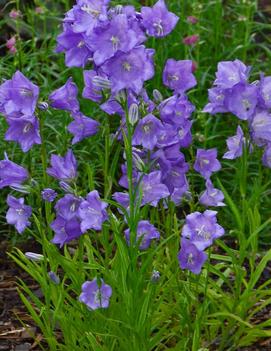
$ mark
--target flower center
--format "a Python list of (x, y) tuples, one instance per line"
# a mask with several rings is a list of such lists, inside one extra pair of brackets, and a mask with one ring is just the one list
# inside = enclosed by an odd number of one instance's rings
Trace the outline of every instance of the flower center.
[(20, 208), (22, 209), (16, 209), (16, 213), (20, 216), (22, 216), (24, 213), (25, 212), (24, 209)]
[(78, 43), (77, 47), (80, 48), (84, 47), (85, 45), (84, 41), (82, 40)]
[(94, 302), (100, 306), (101, 306), (101, 302), (102, 296), (100, 289), (96, 291), (94, 299)]
[(211, 238), (211, 234), (205, 229), (205, 225), (200, 226), (202, 227), (196, 229), (197, 235), (201, 237), (205, 240), (210, 240)]
[(169, 78), (169, 80), (175, 81), (179, 81), (179, 79), (180, 79), (178, 75), (174, 74), (175, 75), (170, 75)]
[(30, 89), (22, 87), (22, 88), (19, 89), (21, 95), (27, 97), (32, 97), (33, 95), (33, 93)]
[(118, 50), (118, 48), (120, 41), (118, 37), (114, 36), (112, 36), (110, 40), (113, 46), (113, 50), (116, 51)]
[(152, 123), (150, 122), (149, 122), (143, 125), (143, 131), (147, 134), (151, 132)]
[(249, 99), (243, 99), (242, 102), (242, 104), (245, 110), (248, 111), (250, 110), (248, 109), (250, 109), (252, 105), (248, 100)]
[(130, 62), (129, 64), (126, 60), (126, 62), (123, 62), (122, 66), (125, 71), (130, 72), (132, 67), (130, 64)]
[(159, 21), (158, 21), (154, 23), (153, 22), (153, 27), (154, 27), (158, 36), (159, 36), (163, 35), (164, 31), (161, 21), (160, 19)]
[(76, 210), (76, 204), (74, 201), (70, 207), (70, 211), (72, 212), (75, 212)]
[(187, 263), (189, 264), (193, 264), (194, 262), (194, 258), (192, 253), (189, 253), (188, 257), (187, 258)]
[(23, 129), (23, 133), (25, 134), (29, 132), (32, 128), (32, 124), (30, 123), (31, 122), (27, 123)]

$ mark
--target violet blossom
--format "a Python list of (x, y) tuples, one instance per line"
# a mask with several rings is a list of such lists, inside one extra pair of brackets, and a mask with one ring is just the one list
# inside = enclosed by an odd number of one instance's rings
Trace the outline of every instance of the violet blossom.
[(198, 275), (201, 271), (203, 265), (207, 259), (208, 257), (206, 253), (200, 250), (190, 241), (184, 238), (182, 238), (181, 243), (181, 250), (179, 251), (178, 258), (181, 270), (182, 269), (187, 269), (193, 273)]
[(80, 111), (79, 110), (79, 103), (77, 99), (78, 89), (76, 85), (70, 77), (65, 84), (61, 87), (52, 92), (49, 97), (50, 103), (51, 106), (56, 109), (65, 110), (72, 112)]
[(32, 211), (31, 207), (24, 204), (24, 198), (20, 198), (18, 199), (8, 194), (7, 203), (9, 207), (9, 208), (6, 215), (6, 219), (8, 224), (14, 225), (17, 230), (21, 235), (27, 227), (30, 226), (29, 216), (30, 217), (32, 213)]
[(53, 154), (51, 157), (50, 164), (51, 162), (51, 167), (47, 169), (47, 173), (51, 176), (59, 180), (63, 180), (64, 181), (69, 182), (76, 178), (77, 174), (77, 162), (72, 151), (73, 150), (68, 150), (67, 154), (63, 157)]
[(244, 134), (242, 129), (241, 126), (238, 126), (237, 128), (236, 135), (233, 136), (228, 138), (226, 142), (227, 142), (228, 151), (224, 154), (223, 158), (226, 159), (233, 159), (237, 158), (241, 156), (243, 152), (243, 149), (245, 142)]
[(72, 114), (72, 115), (74, 119), (68, 126), (68, 130), (72, 135), (73, 133), (74, 137), (72, 141), (72, 145), (73, 145), (88, 137), (95, 135), (98, 131), (98, 126), (99, 128), (100, 123), (96, 121), (89, 117), (84, 116), (81, 112), (77, 112)]
[[(138, 221), (136, 240), (140, 242), (140, 247), (139, 245), (140, 250), (145, 250), (151, 245), (151, 241), (153, 240), (157, 240), (160, 238), (160, 234), (158, 231), (149, 221), (145, 220)], [(126, 229), (124, 233), (125, 233), (126, 240), (130, 245), (130, 229)]]
[(217, 172), (221, 169), (221, 165), (219, 161), (217, 159), (217, 150), (218, 149), (215, 148), (207, 150), (201, 149), (197, 149), (197, 151), (196, 160), (194, 165), (194, 169), (198, 172), (205, 178), (209, 178), (213, 172)]
[(91, 310), (95, 310), (99, 308), (108, 308), (109, 306), (109, 301), (112, 294), (112, 289), (109, 285), (105, 284), (103, 280), (100, 281), (99, 285), (96, 278), (94, 280), (90, 281), (86, 281), (82, 286), (82, 292), (79, 297), (79, 301), (83, 303)]

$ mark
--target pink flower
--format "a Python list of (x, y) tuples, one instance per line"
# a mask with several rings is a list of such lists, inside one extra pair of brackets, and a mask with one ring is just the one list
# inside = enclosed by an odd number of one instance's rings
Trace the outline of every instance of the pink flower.
[(10, 11), (9, 16), (10, 18), (15, 19), (19, 19), (17, 18), (21, 17), (21, 12), (18, 10), (13, 9), (13, 10)]
[(183, 44), (186, 45), (191, 46), (197, 43), (199, 39), (199, 35), (195, 34), (188, 36), (183, 39)]
[(44, 12), (44, 8), (40, 7), (36, 7), (35, 9), (35, 13), (38, 14), (43, 14)]
[(9, 49), (9, 53), (14, 54), (18, 51), (17, 50), (15, 46), (14, 46)]
[(15, 46), (16, 42), (16, 38), (17, 37), (13, 36), (8, 40), (7, 39), (6, 46), (9, 50), (10, 49)]
[(187, 18), (187, 22), (191, 24), (195, 24), (199, 21), (198, 20), (196, 17), (192, 16), (188, 16)]

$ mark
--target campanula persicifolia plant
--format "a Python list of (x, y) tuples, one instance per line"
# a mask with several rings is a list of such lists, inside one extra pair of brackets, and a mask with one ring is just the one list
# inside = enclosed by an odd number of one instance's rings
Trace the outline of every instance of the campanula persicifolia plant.
[[(209, 102), (202, 111), (190, 101), (198, 88), (193, 59), (168, 58), (158, 66), (156, 51), (152, 48), (154, 41), (162, 41), (175, 30), (180, 18), (170, 10), (164, 0), (159, 0), (152, 6), (119, 5), (107, 0), (79, 0), (66, 12), (62, 25), (62, 31), (57, 37), (56, 53), (63, 53), (70, 77), (45, 97), (41, 88), (19, 71), (0, 85), (0, 111), (8, 124), (4, 141), (18, 144), (23, 154), (30, 159), (33, 152), (39, 149), (39, 167), (35, 168), (25, 159), (17, 164), (5, 154), (0, 163), (0, 188), (8, 188), (6, 222), (23, 235), (29, 235), (41, 244), (42, 253), (14, 251), (10, 256), (40, 284), (42, 297), (38, 298), (24, 282), (20, 282), (20, 296), (43, 335), (47, 350), (113, 350), (146, 351), (170, 349), (181, 350), (228, 350), (229, 345), (246, 345), (252, 337), (251, 320), (257, 312), (256, 305), (270, 293), (265, 282), (255, 294), (255, 288), (271, 255), (269, 251), (256, 265), (258, 248), (257, 234), (269, 224), (269, 220), (256, 226), (252, 213), (248, 214), (250, 223), (245, 222), (249, 207), (246, 200), (248, 159), (253, 151), (264, 147), (263, 164), (270, 167), (271, 144), (269, 102), (271, 95), (269, 77), (262, 75), (260, 81), (249, 83), (250, 68), (239, 60), (219, 62), (213, 89), (209, 89)], [(222, 158), (215, 143), (196, 142), (193, 131), (199, 114), (234, 114), (240, 121), (236, 135), (226, 139), (228, 149)], [(224, 160), (240, 159), (240, 210), (233, 201), (222, 175)], [(60, 144), (55, 146), (46, 138), (49, 130), (57, 134), (53, 120), (61, 116)], [(192, 46), (201, 45), (196, 34), (183, 38), (184, 45)], [(270, 332), (265, 324), (257, 328), (257, 335), (265, 336)], [(196, 26), (200, 19), (191, 15), (184, 21)], [(243, 271), (247, 264), (250, 268), (248, 278)], [(233, 248), (228, 243), (232, 238), (237, 241)], [(150, 89), (151, 83), (160, 81), (154, 89)], [(78, 73), (84, 86), (78, 84)], [(237, 227), (232, 228), (232, 217)], [(98, 167), (95, 158), (100, 160)]]

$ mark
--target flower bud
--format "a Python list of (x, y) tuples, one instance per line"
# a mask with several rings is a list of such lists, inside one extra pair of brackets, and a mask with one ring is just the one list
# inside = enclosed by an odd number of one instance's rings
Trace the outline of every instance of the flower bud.
[(133, 126), (136, 124), (139, 118), (139, 112), (138, 105), (136, 103), (132, 103), (129, 109), (128, 117), (129, 119), (130, 124)]
[(151, 278), (151, 280), (153, 283), (157, 283), (160, 279), (160, 272), (156, 270), (153, 270)]
[(49, 279), (55, 284), (58, 285), (60, 282), (60, 280), (58, 276), (52, 271), (51, 270), (48, 274)]
[(94, 76), (92, 80), (93, 86), (94, 84), (97, 88), (106, 89), (110, 89), (111, 87), (111, 83), (109, 79), (99, 76)]
[(133, 152), (133, 161), (135, 165), (135, 166), (139, 171), (143, 172), (145, 167), (144, 161), (143, 161), (137, 153)]
[(67, 183), (63, 181), (60, 181), (59, 184), (60, 186), (65, 192), (73, 194), (74, 192), (74, 191), (71, 186)]
[(153, 92), (153, 96), (155, 101), (157, 102), (161, 102), (163, 101), (163, 97), (160, 91), (156, 89), (154, 89)]
[(32, 261), (41, 261), (45, 258), (44, 257), (43, 255), (31, 252), (25, 252), (25, 257)]
[(40, 110), (44, 111), (48, 110), (49, 106), (50, 105), (46, 102), (39, 102), (38, 105), (37, 105)]

